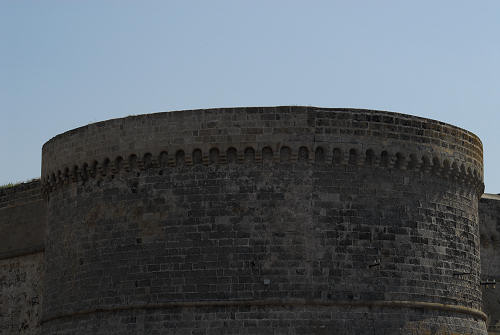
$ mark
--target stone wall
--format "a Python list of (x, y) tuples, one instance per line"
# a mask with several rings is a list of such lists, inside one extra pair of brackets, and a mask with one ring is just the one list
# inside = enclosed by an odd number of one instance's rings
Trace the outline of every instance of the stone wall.
[[(484, 194), (480, 201), (479, 208), (481, 245), (481, 275), (483, 281), (491, 280), (495, 280), (500, 283), (500, 195)], [(483, 293), (484, 311), (488, 314), (489, 320), (489, 324), (488, 328), (489, 334), (500, 334), (500, 284), (496, 287), (483, 288)]]
[(483, 187), (482, 146), (478, 138), (470, 132), (439, 122), (406, 115), (385, 112), (305, 107), (279, 107), (186, 111), (130, 117), (92, 124), (57, 136), (43, 146), (42, 169), (43, 188), (48, 201), (48, 216), (43, 315), (43, 334), (161, 334), (320, 334), (324, 333), (355, 334), (486, 334), (485, 317), (481, 310), (478, 203)]
[(21, 255), (43, 251), (45, 234), (46, 220), (46, 203), (42, 198), (40, 180), (35, 180), (28, 183), (24, 183), (11, 187), (0, 189), (0, 236), (9, 236), (0, 243), (0, 259)]
[(40, 334), (41, 306), (42, 300), (43, 262), (43, 253), (40, 252), (32, 254), (3, 259), (0, 259), (0, 299), (2, 303), (0, 305), (0, 334), (22, 334), (29, 335)]
[(46, 210), (46, 205), (41, 196), (40, 181), (34, 181), (29, 183), (25, 183), (12, 187), (0, 189), (0, 234), (2, 238), (0, 246), (0, 334), (40, 334), (43, 271), (43, 256), (45, 232)]

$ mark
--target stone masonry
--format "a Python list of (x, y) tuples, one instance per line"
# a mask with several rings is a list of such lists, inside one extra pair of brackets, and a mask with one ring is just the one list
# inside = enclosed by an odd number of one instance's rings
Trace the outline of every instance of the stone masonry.
[[(441, 122), (407, 115), (380, 111), (287, 106), (279, 107), (213, 109), (150, 114), (111, 120), (89, 125), (56, 136), (43, 146), (41, 187), (43, 214), (25, 211), (44, 233), (40, 240), (26, 242), (43, 246), (34, 253), (25, 245), (5, 247), (0, 273), (2, 300), (8, 301), (9, 309), (35, 314), (35, 330), (30, 333), (19, 328), (22, 322), (15, 312), (2, 313), (0, 327), (9, 333), (78, 334), (486, 334), (488, 316), (495, 321), (493, 311), (482, 309), (481, 263), (486, 264), (480, 253), (490, 249), (479, 222), (498, 220), (497, 205), (480, 200), (483, 190), (482, 143), (473, 133)], [(6, 241), (21, 240), (13, 223), (4, 224), (5, 209), (0, 208), (0, 229), (14, 230)], [(39, 304), (31, 305), (17, 296), (27, 294), (39, 296)], [(26, 281), (11, 280), (22, 273)], [(494, 265), (494, 250), (487, 256)]]
[[(500, 282), (500, 195), (484, 194), (480, 201), (480, 211), (479, 209), (480, 225), (481, 257), (481, 267), (482, 273), (481, 277), (486, 281), (490, 281), (494, 280)], [(488, 333), (492, 335), (500, 335), (500, 287), (485, 290), (483, 295), (484, 309), (488, 316), (489, 325), (488, 329)]]
[(1, 239), (0, 248), (0, 334), (40, 334), (43, 272), (43, 257), (46, 217), (46, 202), (42, 199), (40, 181), (29, 182), (12, 188), (0, 189), (0, 235)]

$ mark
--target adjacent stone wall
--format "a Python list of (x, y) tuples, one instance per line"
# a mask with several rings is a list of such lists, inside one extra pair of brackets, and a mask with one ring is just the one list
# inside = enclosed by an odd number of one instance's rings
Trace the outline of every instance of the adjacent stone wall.
[(46, 221), (46, 204), (42, 197), (40, 180), (35, 180), (28, 183), (23, 183), (10, 187), (0, 189), (0, 236), (9, 236), (0, 243), (0, 259), (21, 255), (43, 251), (44, 245)]
[[(483, 281), (494, 280), (500, 284), (500, 196), (491, 194), (484, 194), (479, 203), (480, 230), (481, 244), (481, 268)], [(487, 313), (489, 320), (488, 330), (489, 334), (500, 334), (500, 285), (493, 288), (491, 286), (483, 289), (483, 293), (484, 311)]]
[(42, 300), (43, 262), (43, 252), (3, 259), (0, 259), (0, 334), (40, 334), (41, 306)]
[(0, 334), (40, 334), (43, 270), (43, 256), (46, 216), (46, 206), (41, 196), (40, 181), (33, 182), (20, 184), (9, 188), (0, 189), (0, 233), (1, 238), (0, 250)]
[(406, 115), (385, 112), (305, 107), (281, 107), (186, 111), (130, 117), (93, 124), (60, 135), (43, 145), (42, 183), (48, 202), (48, 217), (43, 315), (43, 334), (285, 334), (423, 334), (486, 334), (485, 315), (481, 312), (478, 201), (483, 189), (482, 146), (476, 135), (443, 123)]

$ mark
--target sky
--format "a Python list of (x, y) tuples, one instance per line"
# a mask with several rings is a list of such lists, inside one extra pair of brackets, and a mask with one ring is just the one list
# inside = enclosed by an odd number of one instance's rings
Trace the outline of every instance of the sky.
[(500, 1), (367, 1), (271, 1), (217, 1), (18, 1), (2, 0), (0, 6), (0, 185), (40, 177), (41, 146), (55, 135), (86, 124), (112, 118), (163, 111), (202, 108), (248, 106), (301, 105), (379, 109), (436, 119), (470, 130), (481, 138), (484, 148), (486, 193), (500, 193), (500, 158), (496, 151), (500, 138)]

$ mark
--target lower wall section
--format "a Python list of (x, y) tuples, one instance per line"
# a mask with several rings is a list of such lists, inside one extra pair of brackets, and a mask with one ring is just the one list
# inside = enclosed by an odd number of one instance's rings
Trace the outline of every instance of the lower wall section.
[(4, 259), (0, 259), (0, 334), (40, 334), (41, 305), (42, 301), (43, 257), (43, 252), (33, 254)]
[(461, 334), (482, 335), (486, 334), (486, 326), (483, 319), (475, 315), (418, 308), (395, 307), (315, 306), (308, 305), (296, 306), (289, 305), (245, 306), (213, 306), (158, 308), (98, 311), (87, 314), (69, 316), (57, 319), (48, 320), (43, 323), (43, 334), (107, 334), (179, 334), (202, 335), (239, 334), (274, 335), (285, 334), (290, 335), (307, 334), (368, 335), (395, 334), (416, 335), (431, 334), (440, 335)]
[[(500, 282), (500, 195), (492, 194), (484, 194), (479, 203), (480, 234), (481, 258), (481, 281), (493, 281)], [(483, 287), (483, 307), (484, 311), (488, 316), (488, 333), (492, 335), (496, 335), (500, 334), (500, 285), (495, 288), (491, 286)]]

